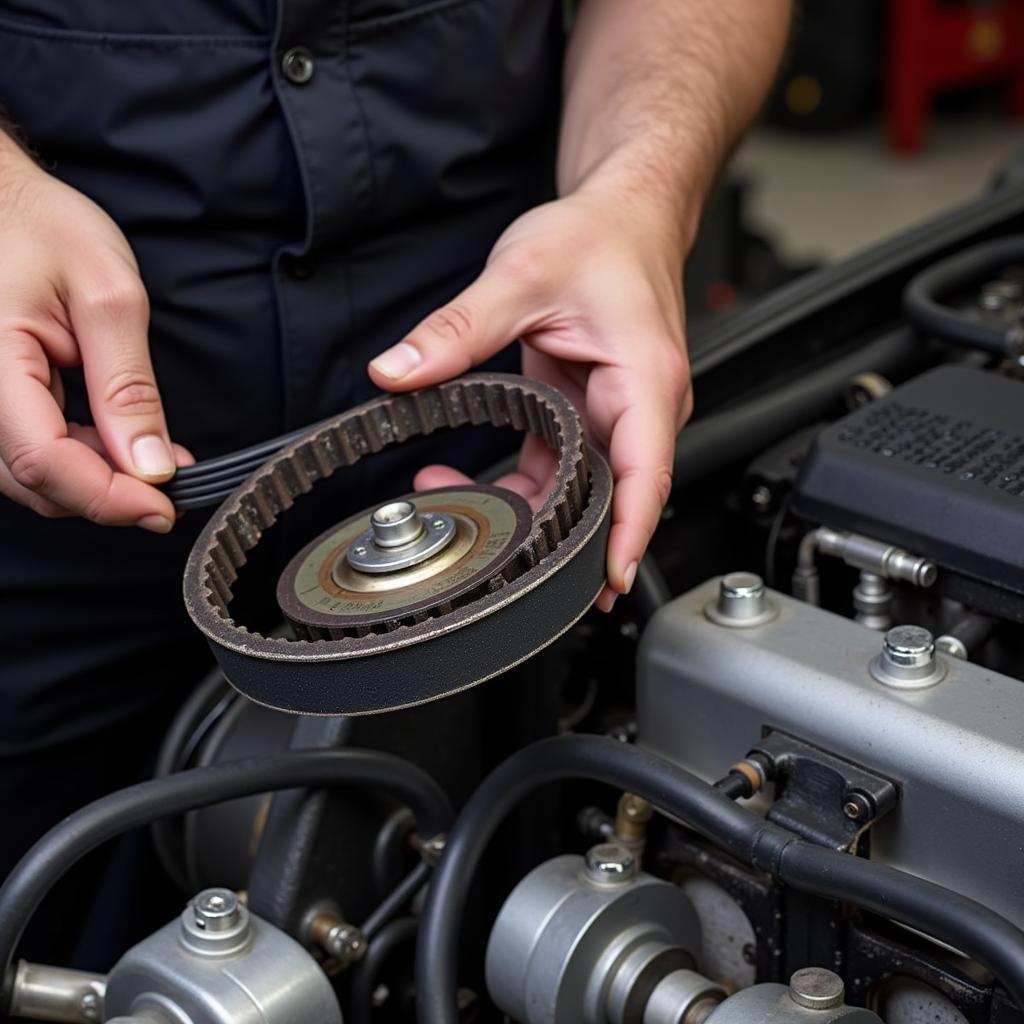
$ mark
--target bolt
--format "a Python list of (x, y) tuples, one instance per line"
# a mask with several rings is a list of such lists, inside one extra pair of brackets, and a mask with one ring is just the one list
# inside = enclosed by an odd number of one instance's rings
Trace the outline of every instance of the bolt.
[(864, 821), (870, 819), (873, 814), (872, 802), (864, 793), (855, 790), (849, 793), (843, 805), (843, 814), (852, 821)]
[(869, 667), (871, 673), (877, 681), (896, 688), (917, 689), (935, 685), (945, 677), (947, 672), (944, 662), (936, 657), (936, 646), (931, 633), (922, 627), (906, 625), (894, 627), (885, 634), (882, 651)]
[(368, 552), (365, 546), (359, 545), (354, 548), (354, 552), (356, 555), (363, 556)]
[(741, 952), (742, 958), (744, 962), (750, 965), (755, 965), (757, 960), (757, 949), (755, 943), (747, 943), (743, 945)]
[(306, 926), (307, 941), (320, 947), (343, 968), (365, 956), (367, 942), (361, 931), (355, 926), (347, 922), (336, 912), (326, 910), (315, 914)]
[(885, 634), (883, 650), (886, 660), (895, 666), (913, 669), (931, 668), (934, 661), (935, 647), (932, 635), (928, 630), (917, 626), (896, 626)]
[(433, 528), (439, 530), (444, 529), (446, 525), (444, 520), (437, 519), (432, 522)]
[(378, 547), (386, 549), (404, 546), (418, 539), (423, 533), (423, 525), (417, 513), (416, 506), (410, 501), (396, 501), (383, 505), (371, 514), (370, 523), (373, 534), (373, 541)]
[(436, 866), (440, 859), (446, 846), (447, 836), (443, 833), (424, 839), (415, 834), (411, 838), (412, 844), (424, 862), (430, 866)]
[(761, 510), (769, 508), (773, 502), (773, 496), (770, 488), (767, 485), (761, 484), (755, 487), (751, 493), (750, 500), (755, 507)]
[(728, 573), (720, 579), (717, 601), (706, 609), (708, 616), (716, 623), (727, 626), (750, 626), (762, 624), (773, 617), (774, 611), (769, 603), (761, 577), (753, 573), (745, 572)]
[(238, 923), (241, 915), (240, 904), (237, 894), (226, 888), (213, 888), (201, 891), (193, 901), (194, 920), (197, 927), (207, 932), (222, 932), (230, 930)]
[(610, 884), (615, 885), (627, 882), (636, 874), (637, 866), (635, 857), (624, 845), (617, 843), (601, 843), (589, 849), (585, 857), (587, 879), (594, 883), (604, 885)]
[(721, 579), (720, 592), (723, 597), (731, 601), (747, 601), (756, 600), (763, 596), (764, 590), (764, 584), (760, 577), (752, 573), (739, 572), (728, 574)]
[(95, 1021), (99, 1019), (101, 1007), (99, 997), (97, 993), (93, 991), (88, 991), (82, 997), (79, 1004), (79, 1010), (81, 1017), (87, 1021)]
[(810, 967), (795, 971), (790, 980), (789, 995), (797, 1005), (814, 1010), (824, 1010), (836, 1008), (843, 1004), (844, 988), (842, 979), (834, 973), (824, 968)]
[(366, 950), (366, 941), (360, 930), (356, 926), (343, 922), (335, 925), (329, 929), (325, 938), (324, 947), (332, 958), (348, 965), (362, 958)]
[(653, 808), (649, 801), (634, 794), (625, 793), (620, 801), (620, 810), (629, 819), (640, 822), (647, 822), (653, 814)]

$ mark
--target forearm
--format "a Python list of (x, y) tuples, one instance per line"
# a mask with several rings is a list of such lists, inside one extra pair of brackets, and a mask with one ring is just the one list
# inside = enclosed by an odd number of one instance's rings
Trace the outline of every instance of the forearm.
[(614, 188), (626, 201), (633, 196), (638, 214), (652, 212), (685, 248), (692, 239), (703, 202), (724, 159), (758, 109), (771, 82), (788, 33), (790, 0), (582, 0), (568, 48), (565, 77), (565, 103), (558, 169), (559, 192), (564, 195), (581, 189)]

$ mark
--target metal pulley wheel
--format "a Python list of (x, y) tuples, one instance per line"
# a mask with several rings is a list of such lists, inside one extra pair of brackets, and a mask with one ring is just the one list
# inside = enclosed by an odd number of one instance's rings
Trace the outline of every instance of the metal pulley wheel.
[[(274, 455), (222, 504), (197, 540), (186, 567), (184, 590), (189, 615), (208, 639), (228, 680), (245, 695), (267, 706), (300, 713), (359, 714), (407, 707), (461, 690), (516, 665), (557, 638), (589, 608), (604, 584), (612, 475), (602, 457), (584, 444), (581, 423), (571, 404), (552, 387), (507, 374), (475, 374), (418, 392), (378, 399), (321, 424)], [(559, 457), (553, 488), (535, 515), (520, 496), (501, 488), (469, 484), (406, 495), (349, 519), (313, 540), (292, 559), (277, 584), (278, 602), (296, 638), (264, 636), (232, 618), (233, 588), (240, 570), (266, 530), (317, 482), (363, 458), (436, 430), (488, 423), (540, 435)]]

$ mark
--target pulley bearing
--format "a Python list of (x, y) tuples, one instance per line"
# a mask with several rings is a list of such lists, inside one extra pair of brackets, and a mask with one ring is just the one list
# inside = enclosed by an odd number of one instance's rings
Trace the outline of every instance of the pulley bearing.
[[(277, 453), (222, 504), (197, 540), (186, 567), (184, 587), (188, 613), (209, 641), (230, 683), (253, 700), (275, 708), (302, 713), (361, 714), (410, 706), (464, 689), (522, 661), (557, 638), (587, 610), (603, 586), (611, 491), (611, 473), (600, 455), (585, 445), (579, 419), (570, 402), (550, 386), (506, 374), (474, 374), (423, 391), (377, 399), (322, 424)], [(232, 618), (232, 589), (249, 554), (276, 519), (317, 482), (367, 456), (440, 429), (487, 424), (539, 434), (559, 457), (552, 491), (535, 515), (518, 495), (500, 488), (466, 484), (403, 497), (350, 519), (315, 539), (292, 559), (278, 583), (278, 601), (297, 638), (264, 636)]]

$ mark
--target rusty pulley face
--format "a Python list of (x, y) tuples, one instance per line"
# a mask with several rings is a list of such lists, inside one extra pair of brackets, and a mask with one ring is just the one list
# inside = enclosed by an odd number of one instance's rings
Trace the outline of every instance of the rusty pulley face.
[[(476, 374), (411, 394), (390, 396), (364, 405), (322, 424), (275, 455), (224, 502), (197, 540), (185, 571), (185, 597), (190, 616), (207, 637), (231, 684), (256, 701), (280, 709), (304, 713), (359, 714), (410, 706), (466, 688), (519, 663), (560, 635), (586, 611), (603, 586), (611, 491), (610, 471), (601, 456), (585, 445), (579, 420), (571, 404), (552, 387), (510, 375)], [(519, 496), (501, 488), (467, 484), (404, 496), (351, 518), (314, 539), (292, 559), (277, 584), (278, 602), (295, 636), (265, 637), (232, 618), (233, 587), (249, 553), (279, 516), (316, 483), (360, 459), (413, 438), (442, 429), (485, 424), (510, 427), (542, 436), (559, 458), (553, 489), (535, 515)]]

